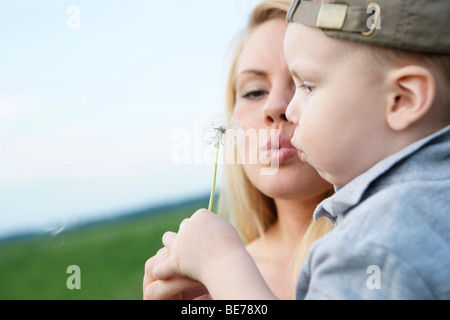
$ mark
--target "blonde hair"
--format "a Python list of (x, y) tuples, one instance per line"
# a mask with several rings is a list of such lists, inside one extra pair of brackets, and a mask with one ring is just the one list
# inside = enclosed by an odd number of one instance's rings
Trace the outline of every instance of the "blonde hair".
[[(251, 183), (244, 172), (242, 164), (227, 164), (225, 169), (224, 184), (221, 190), (219, 201), (219, 214), (224, 215), (233, 223), (246, 244), (264, 235), (265, 231), (277, 220), (277, 214), (274, 199), (265, 195)], [(247, 27), (240, 35), (238, 42), (231, 60), (226, 89), (226, 111), (230, 125), (236, 101), (236, 81), (238, 60), (253, 31), (263, 23), (272, 19), (285, 19), (286, 15), (291, 3), (289, 0), (265, 0), (253, 9)], [(302, 239), (294, 259), (297, 273), (304, 259), (311, 244), (320, 237), (332, 229), (332, 224), (326, 219), (321, 219), (317, 222), (313, 222), (311, 211), (311, 223)], [(238, 152), (234, 152), (235, 157)]]

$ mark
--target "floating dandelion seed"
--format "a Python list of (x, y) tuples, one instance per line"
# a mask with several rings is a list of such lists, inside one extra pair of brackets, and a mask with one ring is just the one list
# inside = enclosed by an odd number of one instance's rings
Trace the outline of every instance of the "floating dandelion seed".
[(46, 230), (50, 235), (52, 239), (49, 245), (48, 246), (49, 250), (52, 247), (53, 243), (53, 239), (59, 236), (61, 238), (62, 244), (62, 249), (64, 250), (66, 244), (65, 241), (64, 237), (62, 236), (62, 232), (65, 228), (67, 226), (63, 225), (60, 225), (62, 226), (52, 227), (51, 227)]
[(215, 160), (214, 169), (213, 180), (210, 197), (208, 209), (210, 211), (212, 211), (214, 198), (216, 180), (217, 172), (218, 157), (220, 148), (220, 144), (223, 143), (223, 137), (226, 132), (226, 128), (223, 126), (219, 126), (217, 127), (213, 127), (214, 133), (214, 141), (213, 141), (215, 148)]

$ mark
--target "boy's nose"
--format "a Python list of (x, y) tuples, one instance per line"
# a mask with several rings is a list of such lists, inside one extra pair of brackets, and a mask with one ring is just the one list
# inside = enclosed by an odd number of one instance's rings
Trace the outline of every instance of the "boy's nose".
[(287, 120), (295, 124), (295, 125), (299, 125), (300, 114), (299, 110), (295, 107), (294, 99), (292, 99), (289, 103), (286, 110), (286, 116)]

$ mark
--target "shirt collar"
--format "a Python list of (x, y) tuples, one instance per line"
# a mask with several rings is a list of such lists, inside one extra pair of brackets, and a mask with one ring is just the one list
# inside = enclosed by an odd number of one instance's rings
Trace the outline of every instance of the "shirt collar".
[(367, 171), (354, 179), (344, 186), (342, 187), (335, 186), (336, 193), (323, 201), (318, 205), (314, 213), (314, 219), (317, 220), (322, 217), (326, 217), (330, 219), (333, 224), (336, 224), (338, 217), (344, 214), (349, 210), (360, 202), (364, 194), (372, 182), (381, 176), (401, 160), (417, 151), (432, 140), (445, 134), (450, 131), (450, 126), (448, 126), (443, 129), (435, 133), (412, 144), (398, 152), (382, 160)]

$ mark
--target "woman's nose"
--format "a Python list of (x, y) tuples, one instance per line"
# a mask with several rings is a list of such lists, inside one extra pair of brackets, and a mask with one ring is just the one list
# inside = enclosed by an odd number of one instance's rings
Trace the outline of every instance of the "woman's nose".
[(272, 126), (277, 126), (284, 122), (288, 122), (286, 115), (286, 111), (290, 101), (292, 94), (291, 90), (285, 89), (276, 89), (270, 91), (269, 98), (266, 103), (264, 110), (264, 119), (267, 125)]

